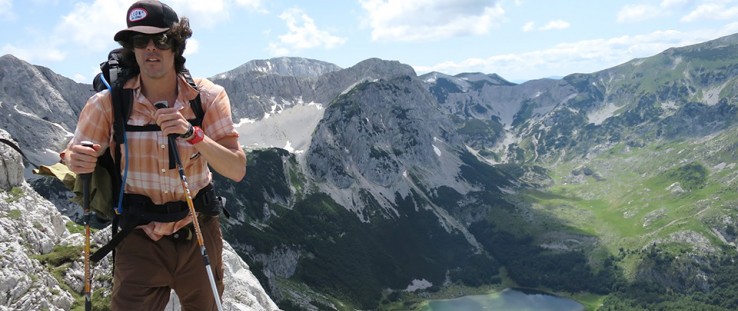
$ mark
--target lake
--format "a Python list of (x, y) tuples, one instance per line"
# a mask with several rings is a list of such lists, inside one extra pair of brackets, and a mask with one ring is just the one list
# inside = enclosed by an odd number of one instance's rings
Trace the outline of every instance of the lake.
[(436, 300), (429, 301), (428, 306), (423, 309), (423, 311), (480, 311), (484, 310), (507, 311), (585, 311), (584, 306), (574, 300), (542, 293), (527, 293), (519, 290), (511, 289), (506, 289), (500, 292), (484, 295), (475, 295), (452, 299)]

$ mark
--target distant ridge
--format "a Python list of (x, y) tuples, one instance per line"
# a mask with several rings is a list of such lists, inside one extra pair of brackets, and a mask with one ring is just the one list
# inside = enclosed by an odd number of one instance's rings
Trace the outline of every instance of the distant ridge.
[(329, 72), (340, 70), (342, 68), (334, 64), (322, 61), (311, 59), (295, 57), (279, 57), (277, 58), (254, 60), (250, 61), (230, 71), (216, 75), (215, 77), (224, 78), (233, 75), (239, 75), (251, 72), (259, 72), (267, 74), (273, 74), (285, 76), (304, 77), (317, 77)]

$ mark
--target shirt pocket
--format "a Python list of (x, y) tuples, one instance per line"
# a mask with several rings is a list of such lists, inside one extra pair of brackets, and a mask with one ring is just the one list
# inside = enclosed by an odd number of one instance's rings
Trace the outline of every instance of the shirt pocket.
[(195, 169), (199, 166), (204, 165), (204, 161), (202, 156), (200, 152), (191, 144), (181, 139), (178, 139), (177, 142), (179, 153), (180, 158), (185, 169)]

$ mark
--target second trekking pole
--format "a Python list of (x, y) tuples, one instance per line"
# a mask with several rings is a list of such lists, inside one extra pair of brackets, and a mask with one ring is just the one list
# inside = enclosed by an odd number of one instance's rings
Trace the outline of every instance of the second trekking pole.
[[(169, 144), (169, 148), (175, 159), (180, 178), (185, 192), (185, 196), (192, 220), (195, 233), (203, 260), (204, 260), (206, 270), (217, 307), (219, 311), (223, 310), (210, 263), (206, 250), (202, 234), (189, 187), (184, 171), (176, 146), (176, 140), (177, 134), (171, 134), (168, 136)], [(154, 104), (157, 109), (165, 108), (168, 106), (166, 101), (161, 101)]]
[[(91, 173), (87, 173), (85, 174), (81, 174), (80, 177), (83, 183), (83, 221), (85, 229), (84, 256), (84, 286), (85, 308), (86, 311), (91, 311), (91, 280), (90, 255), (90, 241), (91, 237), (90, 220), (90, 205), (91, 195), (90, 191), (91, 185)], [(86, 141), (80, 142), (83, 146), (92, 148), (93, 143)]]

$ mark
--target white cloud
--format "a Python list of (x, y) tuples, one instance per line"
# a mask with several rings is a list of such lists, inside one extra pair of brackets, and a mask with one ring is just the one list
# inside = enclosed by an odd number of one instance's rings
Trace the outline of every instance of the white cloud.
[(286, 55), (292, 50), (302, 50), (320, 47), (330, 49), (343, 44), (346, 42), (346, 38), (333, 35), (327, 31), (318, 29), (313, 19), (306, 14), (301, 9), (293, 8), (285, 11), (278, 17), (287, 23), (288, 33), (279, 36), (279, 43), (273, 42), (269, 44), (272, 54), (281, 55)]
[(12, 0), (0, 0), (0, 20), (9, 20), (14, 19), (13, 6)]
[(6, 44), (0, 48), (0, 55), (11, 54), (20, 59), (22, 59), (28, 61), (30, 60), (30, 57), (31, 51), (27, 49), (20, 48), (16, 46), (10, 44)]
[[(23, 46), (7, 45), (2, 48), (4, 52), (12, 54), (31, 62), (40, 60), (55, 61), (62, 61), (71, 53), (80, 53), (74, 50), (85, 50), (85, 54), (105, 51), (116, 46), (112, 39), (116, 32), (126, 27), (125, 16), (127, 10), (131, 4), (131, 0), (96, 0), (89, 3), (77, 2), (68, 13), (60, 18), (54, 29), (48, 30), (46, 35), (42, 35), (34, 42), (30, 43), (26, 42)], [(229, 0), (225, 2), (221, 0), (196, 1), (192, 0), (167, 1), (181, 16), (187, 16), (187, 12), (197, 10), (196, 18), (206, 20), (216, 20), (235, 5), (246, 6), (250, 8), (259, 8), (262, 0)], [(191, 55), (197, 52), (199, 44), (191, 38), (188, 42), (187, 54)], [(0, 0), (0, 13), (4, 5), (10, 5), (10, 0)]]
[(291, 51), (287, 48), (277, 43), (272, 42), (268, 44), (268, 48), (269, 52), (274, 56), (287, 56), (289, 55)]
[(166, 2), (171, 7), (176, 10), (180, 17), (185, 16), (191, 19), (196, 19), (207, 22), (209, 24), (215, 23), (216, 16), (213, 15), (217, 14), (221, 16), (228, 13), (226, 1), (222, 0), (193, 1), (191, 0), (171, 0)]
[(34, 5), (38, 5), (49, 6), (56, 5), (62, 0), (29, 0), (27, 1), (36, 4)]
[(184, 50), (183, 56), (188, 57), (196, 54), (199, 52), (200, 44), (198, 40), (191, 38), (187, 40), (186, 45), (185, 52)]
[(535, 30), (535, 22), (528, 22), (523, 26), (522, 30), (525, 32), (530, 32)]
[(50, 40), (52, 44), (62, 45), (62, 42), (70, 42), (84, 47), (93, 51), (102, 51), (110, 46), (114, 34), (121, 29), (125, 28), (125, 13), (130, 5), (130, 2), (126, 0), (98, 0), (92, 3), (77, 3), (72, 11), (64, 16), (54, 31), (54, 35)]
[(706, 0), (702, 1), (686, 0), (662, 0), (658, 5), (646, 4), (635, 4), (625, 5), (617, 14), (617, 21), (622, 23), (629, 22), (637, 22), (666, 16), (683, 15), (679, 20), (683, 22), (692, 22), (700, 20), (723, 20), (732, 19), (738, 17), (738, 5), (735, 0)]
[[(131, 4), (131, 0), (97, 0), (91, 3), (77, 3), (69, 13), (63, 16), (53, 33), (46, 43), (59, 46), (70, 41), (91, 51), (103, 51), (111, 46), (113, 35), (118, 31), (125, 28), (125, 14)], [(230, 11), (235, 4), (252, 8), (261, 8), (261, 0), (231, 0), (227, 1), (221, 0), (196, 1), (192, 0), (172, 0), (167, 3), (176, 10), (180, 17), (187, 16), (192, 20), (198, 20), (201, 24), (209, 27), (221, 20)]]
[[(0, 55), (10, 54), (32, 63), (64, 62), (69, 57), (97, 57), (101, 62), (108, 50), (118, 46), (113, 41), (113, 34), (126, 27), (125, 15), (133, 0), (89, 0), (87, 1), (74, 1), (72, 6), (60, 6), (60, 8), (68, 8), (68, 12), (58, 12), (60, 19), (51, 22), (54, 26), (48, 29), (29, 28), (36, 33), (28, 39), (18, 43), (6, 44), (0, 47)], [(178, 15), (189, 17), (193, 26), (213, 27), (227, 19), (229, 13), (240, 7), (260, 13), (267, 13), (263, 6), (263, 0), (170, 0), (165, 2), (177, 11)], [(13, 0), (0, 0), (0, 20), (12, 18)], [(196, 54), (199, 49), (199, 42), (189, 38), (186, 55)], [(59, 2), (59, 0), (28, 0), (38, 6), (50, 6)], [(72, 74), (75, 80), (85, 82), (89, 81), (88, 72)]]
[(236, 7), (243, 7), (248, 10), (264, 14), (268, 12), (263, 5), (264, 0), (174, 0), (164, 1), (175, 10), (180, 17), (186, 16), (194, 24), (209, 28), (213, 28), (222, 22), (230, 19), (231, 14), (235, 12)]
[(633, 4), (622, 7), (621, 9), (617, 14), (617, 21), (623, 23), (641, 21), (653, 18), (660, 14), (660, 10), (656, 7), (651, 5), (642, 4), (632, 5)]
[(525, 32), (538, 31), (561, 30), (569, 28), (570, 24), (568, 22), (558, 19), (560, 20), (554, 20), (550, 21), (545, 25), (540, 27), (536, 27), (535, 22), (529, 22), (524, 25), (522, 29)]
[(484, 58), (471, 58), (460, 61), (448, 61), (430, 66), (413, 66), (419, 74), (435, 71), (453, 74), (464, 72), (481, 72), (496, 73), (507, 79), (514, 81), (565, 75), (573, 73), (590, 73), (609, 68), (626, 62), (635, 58), (648, 57), (659, 53), (669, 48), (688, 45), (714, 39), (716, 35), (727, 35), (735, 32), (738, 27), (738, 23), (734, 23), (719, 30), (686, 32), (674, 31), (657, 31), (646, 34), (631, 36), (624, 36), (559, 44), (547, 49), (522, 53), (495, 55)]
[(738, 17), (738, 6), (726, 6), (726, 3), (720, 2), (715, 2), (709, 3), (700, 4), (697, 8), (681, 18), (680, 20), (686, 22), (691, 22), (699, 20), (712, 20), (710, 19), (723, 20), (730, 19)]
[(61, 61), (65, 59), (66, 53), (56, 48), (45, 46), (39, 42), (38, 46), (29, 48), (16, 46), (11, 44), (6, 44), (0, 48), (0, 55), (11, 54), (18, 58), (28, 62), (43, 61)]
[(560, 30), (569, 28), (570, 24), (568, 22), (558, 19), (560, 20), (554, 20), (547, 23), (547, 24), (540, 28), (540, 30), (544, 31), (551, 30)]
[(262, 0), (236, 0), (237, 5), (248, 8), (254, 11), (262, 13), (268, 13), (264, 6), (262, 2)]
[(486, 34), (490, 29), (499, 25), (504, 20), (504, 11), (497, 1), (449, 0), (360, 0), (361, 5), (368, 14), (368, 24), (372, 27), (372, 40), (405, 41), (421, 41), (438, 40), (451, 37)]
[(660, 7), (665, 8), (680, 7), (688, 4), (693, 0), (662, 0), (660, 4)]
[[(67, 40), (71, 37), (73, 42), (81, 44), (94, 50), (101, 50), (111, 44), (113, 35), (118, 31), (126, 27), (125, 15), (131, 4), (131, 0), (96, 0), (91, 3), (77, 3), (69, 14), (65, 15), (56, 30), (57, 35), (62, 36)], [(178, 13), (179, 17), (188, 17), (193, 24), (205, 27), (212, 27), (229, 18), (229, 12), (233, 11), (235, 6), (241, 6), (255, 10), (260, 10), (262, 6), (262, 0), (171, 0), (166, 2), (171, 7)]]

